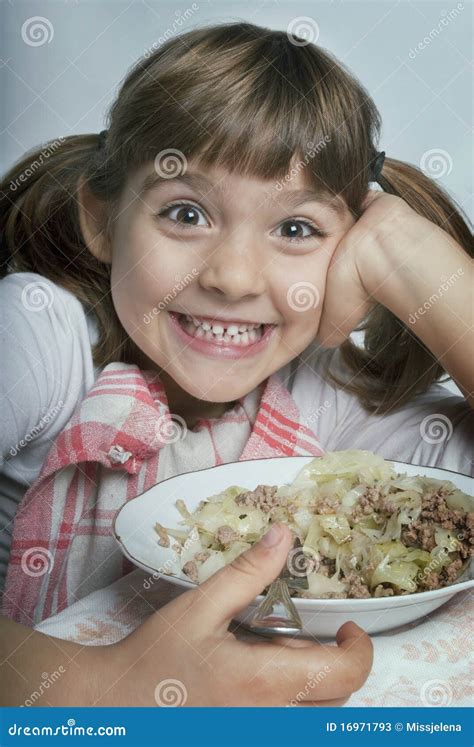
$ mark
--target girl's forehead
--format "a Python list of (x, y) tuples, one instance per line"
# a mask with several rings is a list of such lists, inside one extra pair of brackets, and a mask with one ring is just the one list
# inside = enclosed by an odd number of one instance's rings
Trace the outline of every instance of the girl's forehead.
[(231, 169), (221, 165), (207, 165), (194, 158), (187, 160), (184, 156), (174, 162), (174, 172), (166, 171), (155, 161), (145, 165), (137, 172), (132, 189), (143, 199), (153, 190), (160, 188), (181, 186), (190, 188), (201, 195), (224, 200), (234, 200), (237, 192), (246, 193), (250, 192), (261, 200), (267, 202), (273, 201), (280, 202), (284, 201), (290, 205), (296, 206), (309, 201), (319, 202), (340, 215), (347, 211), (347, 206), (343, 200), (315, 180), (309, 178), (307, 168), (299, 161), (293, 159), (286, 174), (279, 178), (264, 178), (241, 173), (236, 169)]

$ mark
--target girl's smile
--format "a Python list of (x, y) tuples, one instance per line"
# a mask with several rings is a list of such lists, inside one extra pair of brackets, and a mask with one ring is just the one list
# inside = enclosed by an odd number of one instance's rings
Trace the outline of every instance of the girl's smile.
[(190, 349), (212, 358), (217, 357), (231, 359), (236, 359), (257, 354), (263, 350), (273, 338), (277, 325), (272, 324), (246, 323), (239, 323), (240, 320), (229, 321), (202, 317), (194, 317), (190, 315), (170, 311), (168, 315), (171, 322), (171, 326), (178, 339), (185, 343)]

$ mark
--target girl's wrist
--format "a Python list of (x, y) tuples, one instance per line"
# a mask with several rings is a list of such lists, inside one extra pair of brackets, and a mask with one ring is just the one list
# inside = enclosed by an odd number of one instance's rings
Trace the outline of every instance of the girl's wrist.
[(432, 305), (434, 296), (441, 298), (455, 282), (457, 278), (467, 275), (469, 259), (463, 249), (443, 230), (428, 221), (421, 219), (426, 224), (426, 231), (423, 236), (414, 236), (411, 242), (397, 240), (398, 231), (394, 230), (369, 242), (368, 251), (361, 252), (361, 260), (358, 264), (361, 281), (372, 299), (387, 308), (405, 323), (410, 323), (420, 309), (422, 315), (427, 303)]

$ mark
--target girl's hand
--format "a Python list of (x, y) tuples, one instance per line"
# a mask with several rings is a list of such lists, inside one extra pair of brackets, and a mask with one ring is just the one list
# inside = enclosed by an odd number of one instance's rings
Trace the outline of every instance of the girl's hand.
[(183, 594), (154, 614), (135, 631), (120, 643), (94, 650), (96, 661), (94, 683), (90, 683), (96, 693), (94, 705), (129, 706), (183, 705), (192, 706), (283, 706), (291, 704), (312, 705), (340, 705), (365, 682), (372, 665), (372, 645), (368, 636), (354, 623), (348, 622), (337, 633), (337, 646), (315, 644), (311, 641), (286, 638), (257, 641), (253, 643), (240, 641), (228, 631), (228, 625), (235, 614), (246, 606), (278, 575), (286, 560), (292, 541), (291, 532), (284, 525), (275, 525), (275, 534), (258, 543), (201, 585)]
[[(363, 213), (338, 244), (330, 263), (320, 324), (317, 337), (322, 344), (329, 347), (341, 345), (376, 302), (391, 308), (391, 296), (397, 296), (399, 307), (390, 309), (405, 321), (404, 316), (408, 317), (418, 296), (429, 297), (433, 291), (426, 279), (431, 276), (438, 287), (440, 276), (449, 272), (449, 264), (446, 260), (446, 251), (453, 254), (453, 239), (439, 227), (413, 210), (402, 198), (379, 191), (369, 190), (362, 205)], [(400, 283), (401, 274), (411, 276), (412, 284), (419, 280), (419, 284), (411, 291), (406, 282)], [(426, 259), (429, 252), (429, 269)]]
[(369, 190), (362, 206), (364, 211), (358, 221), (349, 229), (336, 248), (329, 267), (322, 312), (317, 338), (325, 347), (338, 346), (347, 338), (376, 302), (381, 304), (391, 312), (422, 342), (462, 391), (468, 403), (474, 408), (474, 375), (471, 352), (474, 348), (474, 338), (472, 320), (472, 266), (467, 251), (446, 231), (414, 210), (401, 198), (378, 191)]

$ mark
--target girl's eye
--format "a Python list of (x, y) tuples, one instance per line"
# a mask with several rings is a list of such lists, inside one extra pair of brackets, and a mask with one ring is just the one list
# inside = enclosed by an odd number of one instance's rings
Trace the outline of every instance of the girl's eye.
[(294, 242), (303, 241), (317, 236), (323, 238), (327, 236), (326, 233), (306, 220), (296, 219), (289, 219), (280, 224), (277, 230), (282, 229), (284, 234), (280, 236)]
[[(203, 211), (195, 205), (183, 201), (171, 203), (161, 210), (158, 214), (161, 217), (167, 218), (179, 226), (184, 228), (197, 226), (208, 225), (207, 220), (205, 219)], [(198, 221), (203, 217), (203, 222)]]

